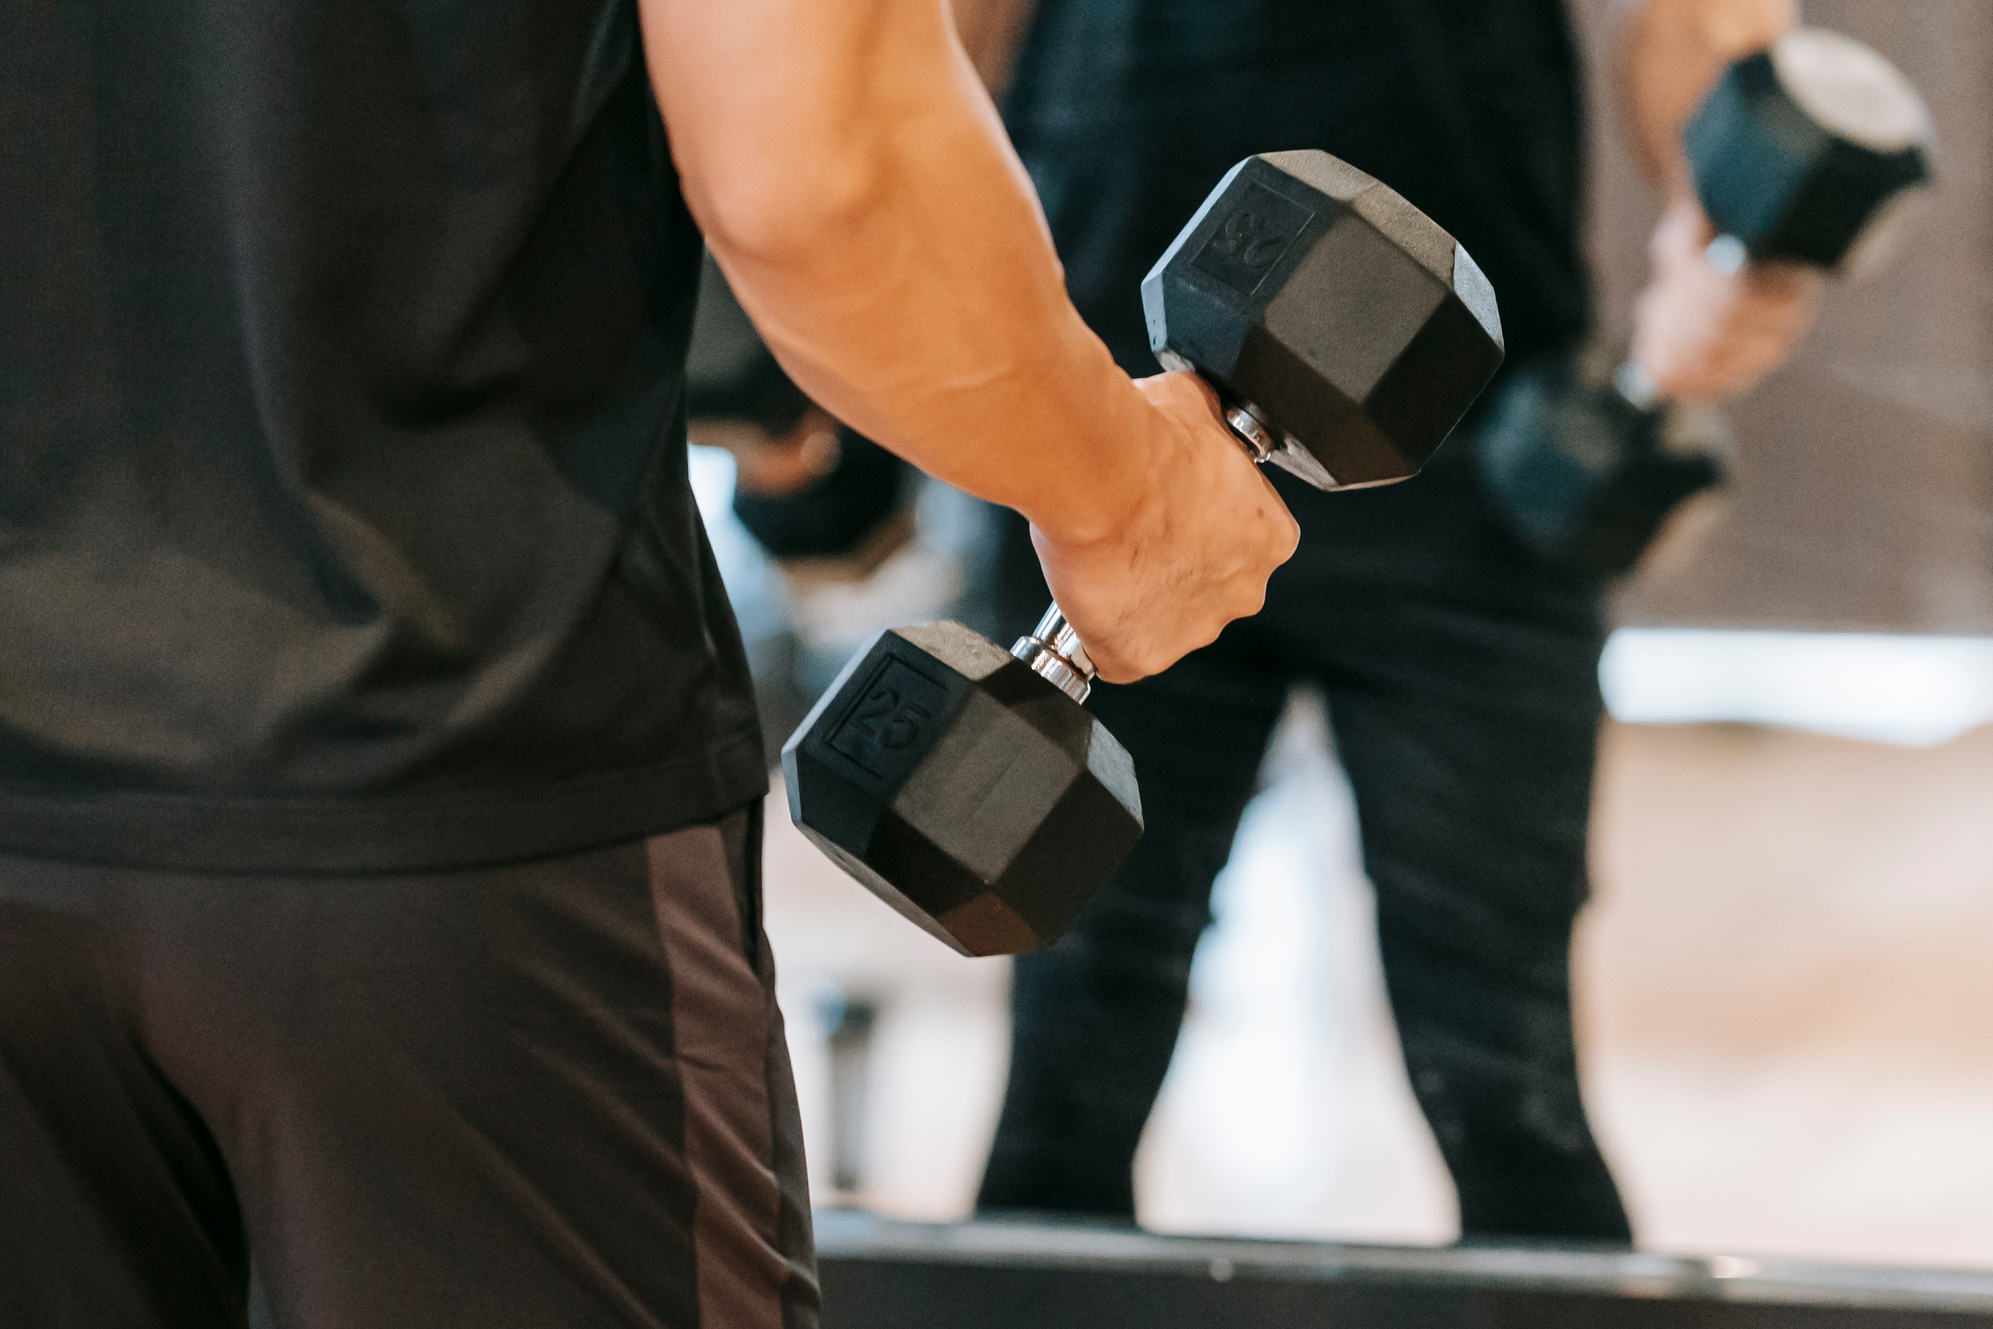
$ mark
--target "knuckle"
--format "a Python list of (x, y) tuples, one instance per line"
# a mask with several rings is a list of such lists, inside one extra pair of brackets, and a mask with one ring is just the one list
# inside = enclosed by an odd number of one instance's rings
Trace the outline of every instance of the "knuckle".
[(1283, 563), (1293, 556), (1298, 548), (1301, 536), (1301, 529), (1297, 520), (1289, 513), (1282, 511), (1281, 518), (1279, 547), (1281, 551), (1279, 561)]
[(1230, 619), (1244, 618), (1256, 615), (1265, 605), (1265, 592), (1264, 583), (1243, 586), (1231, 596), (1227, 605)]

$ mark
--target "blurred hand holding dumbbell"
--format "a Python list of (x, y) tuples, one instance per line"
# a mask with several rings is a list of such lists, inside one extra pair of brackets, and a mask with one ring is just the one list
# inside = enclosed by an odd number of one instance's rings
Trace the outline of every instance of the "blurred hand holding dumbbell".
[(1722, 482), (1729, 431), (1704, 404), (1750, 388), (1787, 359), (1811, 325), (1826, 276), (1871, 271), (1894, 248), (1929, 176), (1935, 138), (1928, 109), (1913, 85), (1880, 54), (1849, 37), (1815, 28), (1797, 28), (1726, 68), (1683, 127), (1684, 185), (1651, 239), (1652, 281), (1637, 301), (1630, 355), (1609, 377), (1577, 357), (1520, 366), (1498, 395), (1476, 449), (1481, 472), (1498, 512), (1518, 537), (1549, 565), (1580, 583), (1594, 585), (1633, 568), (1686, 499)]
[(1815, 318), (1824, 281), (1820, 269), (1775, 259), (1722, 266), (1710, 260), (1709, 249), (1720, 237), (1697, 200), (1687, 196), (1670, 205), (1648, 245), (1653, 278), (1636, 302), (1630, 359), (1651, 377), (1659, 397), (1674, 401), (1713, 401), (1748, 390), (1788, 358)]

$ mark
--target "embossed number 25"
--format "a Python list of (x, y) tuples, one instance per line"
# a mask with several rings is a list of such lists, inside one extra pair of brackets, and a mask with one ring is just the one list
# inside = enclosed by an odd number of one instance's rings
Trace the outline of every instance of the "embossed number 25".
[(903, 705), (898, 691), (887, 685), (879, 685), (869, 692), (853, 717), (853, 723), (887, 749), (902, 749), (919, 737), (922, 723), (930, 718), (930, 713), (918, 704), (908, 703)]

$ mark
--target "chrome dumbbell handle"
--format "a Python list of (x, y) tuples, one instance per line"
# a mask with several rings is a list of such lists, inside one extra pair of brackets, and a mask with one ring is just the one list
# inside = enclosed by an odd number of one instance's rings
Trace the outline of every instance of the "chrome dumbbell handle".
[(1281, 450), (1282, 444), (1257, 412), (1247, 406), (1240, 405), (1227, 408), (1225, 415), (1226, 422), (1254, 462), (1265, 465)]
[(1012, 654), (1077, 702), (1085, 702), (1097, 672), (1078, 637), (1055, 602), (1041, 619), (1033, 633), (1018, 639), (1011, 649)]
[[(1080, 639), (1056, 602), (1052, 603), (1033, 632), (1016, 640), (1010, 653), (1080, 704), (1087, 699), (1097, 672)], [(1244, 406), (1228, 407), (1224, 419), (1254, 462), (1264, 464), (1280, 450), (1280, 443), (1256, 413)]]

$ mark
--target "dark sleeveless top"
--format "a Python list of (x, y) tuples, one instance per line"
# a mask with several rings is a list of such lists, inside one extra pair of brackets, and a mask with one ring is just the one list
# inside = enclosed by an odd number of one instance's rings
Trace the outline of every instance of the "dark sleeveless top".
[(0, 849), (80, 860), (214, 871), (371, 871), (492, 863), (617, 842), (719, 815), (762, 793), (766, 781), (743, 654), (687, 485), (681, 388), (701, 243), (682, 201), (647, 79), (632, 0), (500, 0), (473, 6), (381, 0), (218, 7), (173, 0), (10, 0), (0, 7)]

